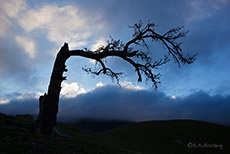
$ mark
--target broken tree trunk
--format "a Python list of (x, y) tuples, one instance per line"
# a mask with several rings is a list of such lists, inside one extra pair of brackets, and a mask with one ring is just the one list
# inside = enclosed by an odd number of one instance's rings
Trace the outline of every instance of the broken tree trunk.
[(62, 81), (66, 79), (67, 78), (63, 76), (63, 73), (67, 71), (65, 64), (66, 60), (70, 57), (68, 53), (69, 51), (68, 45), (66, 42), (62, 48), (61, 48), (56, 57), (56, 59), (53, 68), (48, 89), (48, 94), (45, 93), (43, 96), (40, 96), (39, 101), (39, 113), (38, 117), (36, 121), (36, 125), (38, 129), (38, 133), (39, 132), (43, 134), (49, 134), (51, 135), (55, 129), (56, 122), (58, 110), (59, 96), (60, 96), (61, 86)]

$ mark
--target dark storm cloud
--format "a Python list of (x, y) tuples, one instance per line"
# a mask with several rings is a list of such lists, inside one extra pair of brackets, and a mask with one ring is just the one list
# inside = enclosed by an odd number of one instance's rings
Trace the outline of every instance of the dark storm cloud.
[[(107, 86), (98, 88), (93, 91), (80, 95), (75, 98), (64, 98), (60, 100), (59, 115), (58, 121), (73, 122), (81, 118), (111, 119), (120, 119), (136, 121), (155, 120), (178, 119), (194, 119), (230, 125), (229, 117), (230, 115), (229, 111), (230, 107), (230, 96), (211, 96), (203, 92), (197, 92), (183, 98), (179, 98), (173, 99), (160, 92), (155, 93), (151, 91), (139, 90), (141, 91), (130, 90), (112, 86)], [(0, 105), (0, 112), (11, 114), (27, 113), (34, 114), (38, 113), (38, 101), (34, 99), (26, 100), (12, 101), (8, 104)]]
[[(209, 65), (212, 64), (216, 65), (215, 60), (219, 58), (217, 55), (223, 55), (228, 56), (225, 58), (229, 58), (229, 48), (230, 46), (228, 42), (229, 42), (230, 29), (230, 20), (226, 15), (226, 14), (230, 14), (230, 10), (228, 9), (223, 9), (223, 11), (217, 12), (213, 17), (209, 17), (198, 22), (191, 23), (190, 27), (189, 25), (190, 32), (188, 36), (188, 39), (186, 39), (186, 49), (188, 50), (194, 48), (192, 49), (198, 50), (197, 51), (199, 55), (199, 61), (201, 64), (205, 64)], [(188, 43), (191, 42), (190, 44)]]
[[(199, 74), (203, 80), (201, 72), (205, 72), (207, 71), (210, 76), (216, 76), (217, 80), (223, 80), (222, 76), (227, 76), (229, 75), (223, 66), (230, 64), (228, 59), (230, 58), (229, 48), (230, 48), (229, 42), (230, 28), (230, 18), (226, 15), (230, 13), (229, 2), (226, 2), (214, 0), (208, 1), (202, 0), (182, 1), (184, 0), (166, 1), (149, 0), (145, 1), (129, 0), (123, 1), (112, 1), (108, 2), (103, 0), (93, 2), (85, 1), (84, 2), (76, 1), (76, 4), (92, 13), (97, 12), (101, 13), (108, 23), (109, 31), (108, 35), (112, 35), (116, 39), (121, 39), (125, 41), (129, 40), (131, 38), (132, 30), (127, 27), (137, 22), (141, 19), (146, 23), (149, 20), (157, 24), (156, 31), (160, 33), (164, 33), (171, 28), (179, 26), (185, 26), (185, 29), (190, 31), (185, 39), (180, 39), (183, 43), (182, 48), (185, 54), (188, 53), (193, 54), (198, 53), (197, 59), (193, 65), (185, 65), (182, 69), (178, 69), (177, 65), (171, 65), (171, 63), (165, 67), (160, 71), (165, 79), (162, 83), (171, 82), (172, 80), (175, 85), (181, 84), (177, 81), (186, 82), (184, 81), (192, 81), (187, 79), (193, 74)], [(136, 74), (129, 66), (117, 59), (113, 59), (108, 62), (112, 68), (122, 68), (129, 76), (131, 78)], [(153, 57), (157, 57), (159, 53), (168, 52), (161, 47), (156, 44), (151, 44), (152, 48)], [(217, 76), (217, 72), (222, 72), (224, 75)], [(213, 79), (207, 79), (206, 82), (213, 82)], [(197, 86), (198, 90), (203, 88)], [(213, 87), (217, 89), (217, 86)], [(192, 84), (195, 85), (198, 83)]]
[(23, 50), (16, 45), (16, 42), (3, 39), (0, 38), (0, 76), (1, 84), (4, 84), (4, 82), (9, 81), (7, 82), (12, 81), (17, 82), (17, 84), (26, 84), (32, 80), (33, 78), (32, 76), (35, 71), (33, 64)]
[(137, 91), (129, 90), (116, 87), (108, 86), (106, 87), (99, 88), (89, 93), (79, 96), (74, 99), (63, 100), (61, 104), (60, 111), (60, 119), (67, 120), (72, 120), (72, 117), (81, 118), (87, 117), (91, 118), (114, 119), (122, 119), (138, 121), (149, 120), (176, 119), (193, 119), (209, 121), (213, 122), (220, 123), (230, 124), (228, 118), (230, 114), (228, 111), (230, 108), (230, 97), (216, 96), (211, 96), (203, 92), (197, 92), (183, 98), (172, 99), (164, 94), (159, 92), (155, 93), (151, 91)]
[(0, 112), (12, 115), (23, 114), (34, 114), (32, 115), (38, 114), (38, 100), (34, 99), (24, 99), (18, 100), (14, 99), (16, 100), (12, 100), (7, 104), (0, 104)]
[[(180, 0), (170, 1), (148, 0), (144, 1), (134, 0), (114, 0), (108, 1), (104, 0), (92, 1), (87, 0), (83, 1), (57, 1), (51, 4), (59, 5), (57, 6), (76, 5), (81, 10), (85, 10), (86, 15), (88, 13), (90, 17), (96, 14), (100, 14), (101, 21), (107, 23), (102, 32), (106, 36), (112, 35), (116, 39), (121, 39), (125, 41), (131, 38), (132, 31), (127, 27), (142, 19), (145, 23), (150, 20), (159, 26), (155, 29), (160, 33), (163, 33), (173, 27), (185, 25), (185, 28), (191, 31), (186, 38), (182, 40), (185, 53), (192, 51), (198, 52), (198, 57), (194, 67), (190, 67), (184, 66), (186, 69), (179, 70), (176, 65), (166, 65), (167, 70), (160, 70), (163, 76), (168, 76), (161, 82), (169, 87), (170, 86), (166, 82), (172, 82), (179, 86), (178, 80), (188, 81), (189, 75), (192, 74), (199, 74), (199, 69), (202, 71), (208, 67), (210, 69), (216, 69), (212, 72), (220, 71), (219, 67), (212, 67), (225, 64), (225, 63), (229, 64), (229, 41), (228, 37), (230, 34), (230, 20), (227, 14), (230, 14), (230, 9), (226, 6), (218, 4), (222, 3), (214, 0), (208, 2), (204, 0), (196, 0), (188, 1)], [(26, 54), (18, 48), (15, 41), (7, 38), (6, 40), (2, 39), (0, 45), (0, 79), (3, 80), (7, 78), (12, 79), (18, 83), (16, 84), (25, 83), (30, 86), (38, 83), (37, 78), (42, 71), (36, 72), (32, 64), (33, 62), (26, 58)], [(129, 65), (117, 59), (109, 59), (108, 65), (110, 63), (113, 69), (126, 72), (128, 80), (136, 81), (136, 75), (134, 69)], [(52, 69), (52, 63), (47, 64), (47, 61), (53, 61), (53, 56), (52, 58), (42, 55), (40, 59), (34, 62), (40, 70), (47, 72)], [(158, 57), (158, 53), (162, 53), (163, 48), (152, 44), (153, 53)], [(50, 3), (44, 0), (40, 3), (28, 2), (38, 7)], [(37, 51), (44, 51), (43, 48), (47, 49), (51, 44), (43, 42), (40, 49)], [(35, 37), (42, 40), (45, 35), (37, 36)], [(214, 9), (214, 4), (218, 5), (218, 9)], [(218, 57), (217, 55), (222, 55), (222, 57)], [(223, 68), (222, 72), (226, 72)], [(172, 85), (173, 89), (176, 86)], [(48, 65), (50, 69), (47, 68)]]
[[(119, 0), (112, 0), (110, 1), (101, 0), (97, 1), (75, 1), (75, 4), (85, 9), (94, 8), (89, 10), (89, 12), (97, 12), (103, 14), (104, 18), (105, 18), (114, 26), (123, 26), (127, 27), (127, 23), (132, 24), (140, 19), (148, 21), (149, 19), (154, 21), (155, 22), (159, 23), (160, 22), (165, 23), (165, 21), (170, 22), (166, 25), (169, 25), (173, 20), (175, 23), (175, 19), (178, 19), (178, 15), (182, 16), (182, 12), (185, 14), (187, 10), (189, 3), (185, 1), (180, 0), (172, 1), (168, 1), (148, 0), (144, 1), (134, 0), (125, 0), (127, 1)], [(176, 14), (177, 18), (176, 17), (174, 14)], [(171, 14), (171, 16), (167, 15)]]
[[(192, 94), (182, 98), (172, 99), (164, 93), (157, 93), (146, 91), (134, 91), (110, 86), (99, 88), (91, 92), (80, 95), (72, 99), (61, 99), (60, 104), (59, 120), (68, 121), (75, 121), (76, 119), (88, 117), (93, 118), (113, 119), (140, 120), (179, 119), (177, 118), (203, 120), (230, 125), (229, 119), (230, 99), (229, 93), (225, 96), (216, 95), (212, 96), (204, 92), (191, 92), (193, 87), (196, 91), (205, 87), (209, 90), (214, 87), (217, 94), (222, 94), (229, 90), (229, 71), (226, 70), (229, 63), (230, 53), (229, 37), (230, 35), (230, 19), (228, 15), (230, 12), (229, 6), (223, 6), (216, 10), (209, 5), (219, 1), (184, 1), (180, 0), (170, 1), (159, 1), (155, 0), (143, 1), (132, 0), (128, 1), (107, 1), (103, 0), (95, 1), (85, 1), (75, 2), (82, 10), (86, 10), (93, 14), (98, 11), (108, 23), (104, 33), (111, 35), (116, 39), (120, 39), (125, 40), (130, 39), (132, 31), (128, 29), (128, 25), (138, 22), (140, 19), (146, 22), (150, 19), (154, 23), (158, 24), (157, 31), (164, 32), (173, 27), (184, 25), (190, 32), (186, 38), (182, 40), (185, 53), (192, 51), (198, 52), (197, 61), (191, 66), (184, 66), (179, 70), (176, 65), (168, 65), (161, 70), (162, 74), (162, 84), (168, 86), (163, 89), (180, 95), (184, 91), (189, 90)], [(6, 77), (17, 82), (17, 84), (23, 83), (29, 85), (32, 89), (37, 81), (33, 80), (34, 68), (31, 61), (25, 58), (24, 52), (15, 45), (17, 43), (1, 39), (0, 42), (0, 73), (1, 85)], [(36, 114), (38, 110), (38, 100), (33, 99), (29, 100), (13, 100), (8, 104), (0, 105), (0, 112), (15, 114), (27, 113)], [(114, 69), (121, 68), (128, 72), (128, 77), (131, 81), (135, 71), (128, 66), (127, 63), (122, 63), (116, 59), (110, 61)], [(191, 2), (207, 3), (207, 5), (192, 6)], [(153, 46), (153, 51), (159, 50), (160, 52), (164, 49)], [(217, 83), (220, 88), (215, 88)], [(25, 90), (30, 87), (25, 85)], [(1, 95), (5, 91), (1, 90)], [(0, 88), (4, 89), (2, 84)], [(219, 81), (223, 81), (220, 85)], [(130, 70), (134, 73), (129, 73)]]

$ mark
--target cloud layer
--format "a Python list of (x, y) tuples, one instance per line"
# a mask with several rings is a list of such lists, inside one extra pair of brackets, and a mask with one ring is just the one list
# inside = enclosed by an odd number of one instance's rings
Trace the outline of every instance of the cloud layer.
[[(57, 3), (42, 3), (39, 5), (33, 6), (29, 5), (29, 1), (23, 0), (10, 0), (8, 1), (0, 0), (0, 47), (0, 80), (3, 80), (0, 85), (3, 90), (0, 95), (0, 100), (10, 99), (12, 98), (6, 98), (7, 93), (17, 92), (22, 93), (30, 93), (31, 89), (30, 89), (33, 84), (33, 93), (40, 91), (44, 91), (45, 86), (44, 82), (48, 83), (46, 77), (49, 78), (49, 74), (52, 67), (54, 56), (64, 42), (68, 42), (71, 49), (78, 47), (89, 46), (94, 46), (97, 42), (98, 35), (103, 41), (103, 36), (100, 32), (103, 28), (104, 34), (106, 30), (106, 22), (103, 20), (101, 15), (96, 13), (88, 15), (87, 10), (80, 9), (75, 5), (57, 5)], [(44, 88), (39, 88), (42, 84)]]
[[(230, 96), (211, 96), (203, 92), (197, 92), (185, 97), (172, 98), (163, 93), (159, 92), (156, 93), (151, 91), (141, 90), (132, 90), (125, 88), (121, 88), (113, 86), (101, 86), (90, 92), (83, 94), (81, 94), (74, 98), (67, 98), (63, 97), (60, 101), (59, 112), (58, 117), (59, 121), (69, 122), (73, 122), (79, 119), (84, 118), (107, 119), (109, 120), (114, 119), (118, 119), (136, 121), (156, 120), (179, 119), (191, 119), (207, 121), (221, 124), (230, 125), (229, 117), (230, 115), (229, 111), (230, 105)], [(9, 114), (21, 114), (23, 113), (38, 114), (38, 99), (22, 99), (20, 100), (13, 100), (6, 104), (0, 105), (0, 111)]]
[[(162, 86), (158, 89), (164, 93), (153, 93), (133, 84), (136, 79), (135, 70), (119, 59), (108, 58), (108, 65), (118, 72), (125, 71), (126, 75), (121, 83), (124, 88), (105, 86), (112, 81), (102, 76), (94, 80), (82, 72), (80, 68), (89, 63), (84, 59), (68, 60), (68, 82), (64, 83), (61, 95), (59, 120), (72, 121), (84, 117), (133, 120), (137, 121), (146, 120), (188, 118), (229, 124), (228, 117), (230, 86), (228, 66), (230, 65), (230, 47), (229, 43), (230, 27), (230, 7), (230, 0), (193, 0), (187, 1), (181, 0), (169, 1), (143, 1), (135, 0), (130, 1), (114, 0), (108, 2), (104, 0), (92, 1), (54, 1), (33, 2), (24, 0), (0, 0), (0, 81), (0, 111), (11, 114), (28, 113), (38, 113), (38, 101), (32, 97), (36, 94), (45, 93), (55, 55), (62, 44), (68, 41), (71, 49), (86, 46), (90, 49), (95, 49), (99, 46), (106, 43), (107, 36), (111, 35), (116, 39), (120, 39), (126, 41), (130, 39), (132, 31), (126, 27), (142, 19), (145, 22), (150, 20), (159, 25), (156, 29), (160, 34), (173, 27), (183, 25), (192, 32), (183, 40), (183, 49), (187, 51), (198, 51), (197, 61), (193, 65), (184, 66), (179, 70), (177, 66), (171, 63), (158, 71), (162, 73)], [(155, 58), (159, 57), (163, 50), (160, 45), (155, 44), (150, 48)]]

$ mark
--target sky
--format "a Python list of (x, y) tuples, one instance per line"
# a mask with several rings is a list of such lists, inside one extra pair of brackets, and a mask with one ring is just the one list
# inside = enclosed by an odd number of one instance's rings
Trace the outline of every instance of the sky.
[[(107, 58), (107, 65), (117, 71), (126, 72), (120, 82), (121, 88), (111, 78), (102, 75), (94, 77), (81, 69), (86, 66), (95, 67), (94, 61), (80, 57), (71, 57), (66, 64), (69, 71), (65, 73), (67, 80), (63, 82), (62, 86), (58, 119), (62, 121), (73, 121), (80, 118), (122, 119), (136, 121), (178, 119), (195, 119), (230, 125), (229, 117), (230, 101), (230, 72), (228, 66), (230, 66), (230, 21), (229, 17), (230, 11), (230, 0), (148, 0), (144, 1), (132, 0), (87, 0), (83, 1), (77, 0), (38, 0), (0, 0), (0, 108), (0, 112), (13, 115), (27, 113), (38, 114), (38, 98), (47, 91), (49, 80), (56, 54), (62, 45), (67, 41), (71, 50), (87, 48), (93, 50), (100, 46), (105, 45), (110, 36), (116, 39), (120, 39), (126, 42), (131, 39), (133, 31), (128, 27), (141, 20), (146, 24), (149, 20), (157, 25), (156, 31), (161, 34), (174, 27), (181, 26), (190, 31), (186, 37), (180, 40), (185, 53), (193, 54), (198, 53), (197, 59), (193, 64), (184, 65), (180, 68), (172, 61), (155, 71), (161, 73), (161, 84), (157, 91), (152, 87), (151, 83), (138, 83), (135, 71), (132, 67), (120, 59), (116, 58)], [(160, 43), (152, 42), (150, 48), (152, 57), (157, 59), (163, 54), (167, 52)]]

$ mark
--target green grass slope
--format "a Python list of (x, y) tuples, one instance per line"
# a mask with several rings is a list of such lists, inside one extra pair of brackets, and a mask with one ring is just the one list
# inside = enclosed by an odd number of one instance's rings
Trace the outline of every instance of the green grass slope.
[[(0, 114), (0, 153), (13, 153), (11, 154), (20, 153), (40, 153), (44, 154), (48, 153), (63, 154), (98, 154), (136, 154), (140, 153), (159, 154), (170, 154), (177, 153), (175, 154), (204, 153), (210, 154), (223, 153), (229, 153), (230, 144), (230, 127), (221, 126), (205, 122), (186, 120), (164, 121), (157, 121), (136, 123), (99, 133), (91, 132), (83, 130), (64, 124), (58, 124), (58, 128), (61, 132), (72, 136), (72, 138), (55, 136), (46, 136), (35, 133), (33, 121), (13, 117), (2, 114)], [(199, 144), (210, 144), (223, 145), (222, 149), (215, 147), (188, 147), (188, 143)]]

